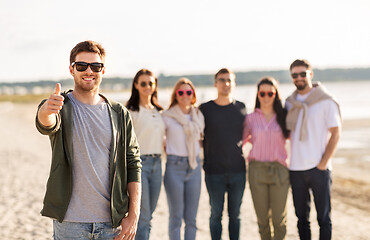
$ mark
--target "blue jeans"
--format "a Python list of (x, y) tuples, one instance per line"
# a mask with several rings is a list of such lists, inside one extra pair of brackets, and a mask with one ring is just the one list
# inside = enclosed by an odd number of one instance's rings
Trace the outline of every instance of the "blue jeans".
[(160, 192), (162, 179), (161, 160), (160, 155), (152, 156), (146, 155), (141, 156), (142, 164), (142, 174), (141, 172), (142, 189), (141, 208), (136, 237), (134, 238), (137, 240), (148, 240), (150, 234), (152, 214), (156, 208)]
[(290, 180), (292, 187), (293, 200), (295, 208), (295, 212), (298, 219), (297, 225), (299, 233), (300, 239), (305, 240), (311, 240), (311, 234), (310, 223), (309, 219), (311, 199), (309, 190), (311, 189), (314, 197), (314, 201), (317, 213), (317, 218), (320, 228), (320, 240), (331, 239), (332, 228), (331, 217), (331, 211), (330, 192), (332, 180), (331, 175), (331, 171), (329, 170), (322, 171), (316, 168), (304, 171), (290, 171)]
[(210, 229), (212, 240), (217, 240), (221, 239), (222, 227), (221, 223), (224, 204), (225, 193), (229, 194), (228, 195), (228, 203), (229, 225), (229, 236), (230, 240), (235, 240), (239, 239), (240, 227), (240, 209), (244, 192), (246, 180), (246, 172), (241, 173), (219, 174), (205, 174), (205, 179), (207, 190), (208, 190), (211, 208), (210, 225)]
[(188, 161), (188, 157), (184, 157), (169, 155), (167, 157), (166, 169), (164, 177), (164, 185), (166, 190), (169, 209), (169, 240), (180, 240), (181, 238), (180, 233), (182, 221), (184, 218), (185, 226), (185, 240), (194, 240), (196, 237), (197, 226), (196, 228), (196, 218), (200, 196), (201, 184), (201, 168), (199, 158), (197, 158), (198, 165), (195, 169), (191, 169)]
[(55, 220), (53, 222), (54, 233), (53, 234), (54, 240), (90, 240), (94, 239), (105, 240), (111, 240), (115, 237), (119, 235), (120, 231), (120, 227), (116, 228), (112, 228), (112, 224), (110, 222), (102, 223), (87, 223), (65, 222), (61, 223)]

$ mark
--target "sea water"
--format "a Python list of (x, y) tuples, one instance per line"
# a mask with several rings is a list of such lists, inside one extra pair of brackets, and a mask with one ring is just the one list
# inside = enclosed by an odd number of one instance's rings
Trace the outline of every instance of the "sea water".
[[(343, 119), (362, 119), (366, 118), (370, 119), (370, 80), (368, 81), (357, 81), (335, 82), (328, 82), (322, 81), (323, 84), (331, 94), (335, 96), (341, 108), (341, 112)], [(245, 103), (248, 112), (253, 112), (254, 108), (257, 89), (255, 85), (243, 85), (241, 86), (237, 85), (233, 91), (232, 94), (234, 98)], [(217, 90), (213, 87), (196, 87), (197, 100), (197, 104), (200, 104), (216, 98), (217, 96)], [(158, 88), (158, 98), (161, 105), (165, 108), (167, 108), (169, 104), (172, 92), (172, 88), (164, 88), (166, 89)], [(279, 92), (283, 101), (296, 89), (293, 83), (284, 83), (279, 85)], [(125, 104), (129, 98), (131, 93), (128, 91), (105, 94), (109, 97)]]
[[(335, 96), (341, 108), (342, 117), (344, 121), (349, 120), (370, 119), (370, 80), (368, 81), (324, 82), (323, 80), (322, 83), (331, 94)], [(370, 128), (368, 124), (363, 127), (352, 127), (349, 129), (344, 128), (342, 132), (341, 138), (338, 144), (338, 149), (357, 151), (361, 151), (366, 149), (370, 149)], [(232, 94), (234, 98), (245, 103), (247, 108), (248, 113), (253, 112), (254, 108), (257, 90), (256, 85), (246, 85), (238, 86), (237, 84)], [(217, 96), (217, 90), (213, 87), (197, 87), (196, 86), (197, 104), (200, 104), (216, 98)], [(158, 95), (159, 103), (165, 108), (167, 108), (170, 102), (172, 92), (172, 88), (160, 89), (158, 91)], [(279, 92), (283, 101), (296, 89), (293, 83), (284, 83), (279, 85)], [(124, 104), (126, 103), (130, 96), (130, 91), (126, 90), (127, 91), (105, 94), (109, 97)], [(364, 154), (359, 161), (370, 161), (370, 156)], [(341, 163), (347, 162), (349, 159), (345, 158), (341, 159), (337, 158), (334, 162)]]

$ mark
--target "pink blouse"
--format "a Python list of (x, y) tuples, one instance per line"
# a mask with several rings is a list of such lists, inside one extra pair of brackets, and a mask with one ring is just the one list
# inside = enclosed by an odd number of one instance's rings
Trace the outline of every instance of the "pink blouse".
[(287, 152), (285, 146), (286, 140), (283, 135), (282, 131), (279, 125), (276, 120), (276, 113), (269, 122), (267, 122), (262, 111), (260, 109), (256, 109), (253, 113), (247, 115), (244, 122), (243, 139), (243, 145), (249, 142), (252, 144), (252, 148), (247, 158), (249, 162), (250, 160), (265, 162), (272, 162), (276, 161), (285, 166), (287, 166)]

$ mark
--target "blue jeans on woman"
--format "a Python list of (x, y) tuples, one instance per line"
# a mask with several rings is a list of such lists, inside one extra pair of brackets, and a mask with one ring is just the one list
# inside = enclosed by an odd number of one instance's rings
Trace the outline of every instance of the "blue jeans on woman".
[(160, 192), (162, 179), (161, 158), (159, 154), (151, 155), (141, 155), (142, 165), (142, 169), (141, 178), (142, 186), (141, 209), (140, 214), (137, 231), (135, 238), (137, 240), (148, 240), (150, 234), (152, 214), (156, 208)]
[(221, 222), (224, 204), (225, 193), (227, 193), (228, 199), (229, 228), (229, 236), (230, 240), (238, 240), (240, 232), (240, 209), (244, 192), (246, 180), (246, 171), (241, 173), (215, 174), (205, 174), (205, 179), (206, 185), (209, 195), (211, 208), (210, 225), (210, 229), (212, 240), (220, 240), (222, 232), (222, 226)]
[(197, 158), (198, 165), (195, 169), (191, 169), (189, 165), (188, 157), (184, 157), (169, 155), (167, 157), (166, 169), (164, 177), (164, 185), (166, 190), (169, 209), (169, 240), (180, 240), (182, 236), (180, 236), (182, 220), (184, 219), (185, 225), (185, 240), (194, 240), (196, 237), (197, 226), (196, 228), (196, 218), (200, 196), (201, 184), (201, 167), (199, 158)]

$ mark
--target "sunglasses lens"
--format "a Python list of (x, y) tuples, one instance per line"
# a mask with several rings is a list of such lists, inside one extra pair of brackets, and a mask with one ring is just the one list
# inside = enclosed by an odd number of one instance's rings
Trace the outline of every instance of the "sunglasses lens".
[(272, 92), (268, 92), (268, 96), (271, 97), (275, 94)]
[(86, 71), (89, 65), (93, 72), (98, 72), (102, 71), (103, 67), (104, 67), (103, 63), (93, 63), (79, 62), (75, 62), (74, 65), (76, 66), (76, 70), (80, 72)]
[(291, 74), (292, 78), (295, 79), (299, 77), (297, 76), (306, 77), (307, 76), (307, 72), (301, 72), (299, 73), (295, 73)]
[(193, 95), (192, 94), (192, 92), (193, 91), (190, 90), (186, 91), (186, 94), (189, 96)]
[(103, 65), (102, 63), (92, 63), (91, 62), (90, 67), (93, 72), (98, 72), (102, 71)]
[(179, 96), (183, 96), (184, 92), (185, 91), (179, 90), (177, 92)]
[(306, 77), (307, 73), (305, 72), (301, 72), (300, 75), (302, 77)]
[(266, 93), (264, 92), (259, 92), (260, 97), (264, 97)]
[(144, 82), (140, 82), (140, 86), (144, 88), (145, 87), (148, 85), (150, 87), (151, 87), (155, 84), (154, 83), (150, 81), (151, 82), (146, 82), (142, 81)]
[(86, 70), (88, 66), (88, 64), (83, 62), (77, 62), (75, 63), (76, 69), (76, 70), (81, 72)]

